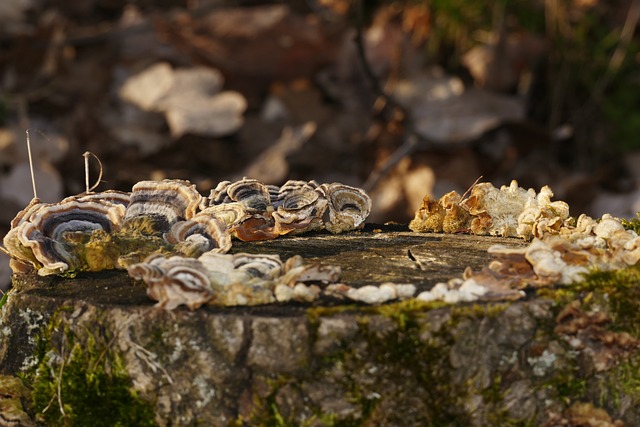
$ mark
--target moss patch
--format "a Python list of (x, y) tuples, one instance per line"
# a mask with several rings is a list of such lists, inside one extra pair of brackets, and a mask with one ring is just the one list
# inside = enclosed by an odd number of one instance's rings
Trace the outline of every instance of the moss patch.
[(630, 219), (622, 219), (621, 222), (625, 229), (634, 231), (638, 234), (640, 234), (640, 212), (638, 212), (636, 218)]
[(52, 426), (154, 426), (154, 407), (139, 396), (131, 387), (131, 381), (124, 367), (124, 363), (120, 355), (111, 347), (112, 342), (107, 331), (97, 337), (88, 332), (82, 339), (66, 325), (58, 312), (38, 340), (38, 365), (24, 376), (32, 389), (33, 405), (38, 419)]
[[(608, 305), (616, 329), (626, 331), (633, 334), (636, 338), (640, 337), (640, 266), (635, 266), (626, 269), (606, 272), (595, 272), (585, 278), (585, 282), (581, 285), (587, 291), (596, 293), (596, 295), (606, 295), (606, 298), (600, 303)], [(597, 298), (594, 303), (600, 302)]]
[[(576, 332), (573, 338), (583, 341), (589, 349), (573, 348), (556, 328), (559, 320), (551, 322), (545, 328), (548, 340), (559, 339), (565, 349), (563, 369), (557, 369), (543, 385), (557, 392), (558, 400), (563, 403), (566, 409), (577, 402), (588, 401), (599, 407), (604, 408), (612, 414), (635, 419), (639, 412), (637, 408), (640, 404), (640, 352), (636, 349), (613, 348), (621, 345), (615, 340), (622, 338), (627, 334), (636, 339), (640, 338), (640, 266), (633, 266), (625, 269), (613, 271), (594, 271), (584, 277), (584, 281), (568, 286), (538, 290), (538, 294), (556, 300), (555, 313), (559, 314), (572, 305), (578, 308), (584, 315), (576, 323), (579, 332), (583, 328), (601, 328), (603, 336), (610, 338), (613, 342), (599, 342), (597, 333), (591, 334)], [(617, 360), (611, 366), (600, 372), (594, 372), (594, 359), (606, 353)], [(600, 323), (596, 320), (599, 314), (607, 320)], [(596, 326), (590, 326), (591, 322), (596, 322)], [(580, 325), (580, 320), (586, 323)]]
[[(330, 356), (323, 359), (318, 372), (331, 372), (338, 369), (342, 372), (340, 379), (343, 389), (348, 392), (346, 398), (359, 407), (358, 416), (339, 419), (333, 414), (316, 414), (330, 426), (352, 426), (384, 423), (400, 425), (404, 422), (419, 423), (423, 425), (470, 425), (470, 420), (461, 405), (461, 400), (468, 392), (462, 387), (454, 384), (450, 376), (453, 370), (448, 356), (454, 340), (451, 327), (456, 322), (450, 319), (448, 324), (431, 330), (425, 330), (429, 327), (423, 318), (426, 313), (437, 306), (412, 300), (393, 304), (363, 308), (358, 321), (358, 333), (354, 340), (341, 343), (340, 349)], [(318, 313), (314, 311), (309, 318), (313, 319)], [(355, 340), (362, 344), (351, 345)]]
[(542, 289), (538, 291), (541, 295), (554, 299), (560, 308), (573, 301), (579, 301), (585, 309), (596, 308), (598, 307), (607, 311), (612, 317), (611, 325), (614, 330), (628, 332), (640, 339), (640, 264), (625, 269), (610, 271), (595, 271), (585, 276), (583, 281), (569, 286), (552, 289)]

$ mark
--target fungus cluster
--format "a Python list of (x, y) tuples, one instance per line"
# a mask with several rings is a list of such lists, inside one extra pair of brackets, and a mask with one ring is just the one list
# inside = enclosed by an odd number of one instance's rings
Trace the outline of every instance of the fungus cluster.
[(131, 265), (128, 270), (130, 276), (139, 280), (144, 280), (148, 287), (148, 295), (158, 302), (159, 307), (171, 310), (182, 304), (193, 310), (206, 303), (226, 306), (266, 304), (293, 300), (303, 302), (310, 302), (318, 298), (323, 287), (338, 280), (341, 272), (340, 267), (311, 265), (305, 265), (301, 256), (293, 256), (283, 263), (278, 255), (252, 254), (243, 253), (225, 254), (206, 252), (196, 259), (179, 256), (166, 257), (159, 254), (150, 256), (142, 263)]
[[(40, 275), (73, 275), (81, 271), (98, 271), (108, 269), (128, 269), (131, 276), (146, 281), (148, 295), (168, 310), (182, 304), (194, 309), (206, 302), (228, 305), (268, 303), (277, 300), (313, 300), (319, 295), (319, 288), (307, 284), (336, 282), (340, 273), (339, 267), (304, 266), (301, 257), (294, 257), (282, 264), (278, 256), (237, 254), (225, 255), (232, 247), (232, 238), (248, 241), (272, 239), (285, 234), (325, 229), (335, 234), (361, 228), (371, 209), (371, 199), (363, 190), (338, 183), (320, 184), (315, 182), (289, 181), (280, 187), (245, 178), (235, 182), (223, 181), (206, 197), (202, 197), (191, 183), (182, 180), (142, 181), (135, 184), (130, 193), (113, 191), (78, 195), (50, 204), (35, 199), (15, 217), (3, 242), (11, 257), (11, 265), (14, 272), (25, 272), (35, 268)], [(292, 288), (290, 292), (278, 284)]]
[[(193, 310), (205, 304), (230, 305), (252, 305), (291, 301), (312, 302), (321, 295), (373, 304), (414, 297), (416, 285), (391, 283), (355, 288), (339, 282), (341, 271), (339, 266), (308, 265), (297, 255), (283, 261), (276, 255), (229, 253), (233, 238), (254, 241), (324, 229), (336, 234), (361, 228), (371, 210), (371, 199), (363, 190), (338, 183), (326, 184), (292, 180), (281, 186), (268, 185), (253, 179), (245, 178), (236, 182), (222, 181), (206, 198), (200, 195), (193, 184), (183, 180), (142, 181), (134, 185), (131, 192), (109, 191), (72, 196), (57, 203), (47, 204), (35, 199), (15, 217), (4, 240), (15, 273), (36, 269), (39, 275), (73, 275), (80, 271), (98, 271), (106, 269), (126, 269), (132, 278), (146, 282), (148, 296), (167, 310), (183, 304)], [(532, 240), (527, 246), (517, 248), (495, 245), (487, 250), (494, 259), (479, 271), (467, 269), (461, 278), (454, 278), (416, 296), (417, 300), (453, 303), (479, 300), (515, 300), (523, 297), (525, 289), (577, 282), (592, 269), (611, 270), (636, 265), (640, 260), (640, 238), (635, 231), (626, 229), (620, 220), (605, 214), (599, 221), (583, 215), (575, 219), (569, 216), (569, 206), (563, 201), (550, 201), (554, 193), (546, 186), (538, 193), (520, 188), (514, 180), (509, 187), (496, 188), (489, 183), (474, 184), (467, 198), (452, 191), (436, 201), (426, 196), (409, 227), (415, 231), (456, 232), (515, 237)]]
[(569, 216), (569, 207), (564, 201), (551, 201), (552, 191), (545, 185), (537, 195), (533, 189), (525, 190), (512, 181), (509, 187), (503, 186), (499, 190), (489, 183), (476, 184), (467, 199), (452, 191), (435, 202), (426, 196), (410, 225), (413, 231), (469, 232), (474, 234), (519, 237), (532, 241), (525, 247), (515, 248), (497, 244), (487, 249), (493, 260), (479, 271), (466, 270), (461, 278), (454, 278), (418, 295), (418, 299), (425, 301), (441, 300), (448, 302), (500, 299), (518, 299), (524, 296), (524, 289), (579, 282), (587, 273), (596, 269), (605, 271), (625, 268), (637, 264), (640, 260), (640, 237), (633, 230), (626, 230), (621, 221), (606, 214), (598, 221), (584, 214), (575, 219)]
[(499, 189), (488, 183), (475, 184), (466, 198), (453, 191), (444, 195), (437, 201), (426, 195), (409, 226), (414, 232), (444, 232), (449, 233), (468, 232), (478, 235), (489, 235), (507, 237), (520, 237), (527, 239), (555, 233), (570, 220), (568, 203), (561, 201), (550, 201), (554, 194), (549, 187), (545, 185), (538, 194), (532, 189), (524, 190), (514, 179), (509, 186), (503, 186)]

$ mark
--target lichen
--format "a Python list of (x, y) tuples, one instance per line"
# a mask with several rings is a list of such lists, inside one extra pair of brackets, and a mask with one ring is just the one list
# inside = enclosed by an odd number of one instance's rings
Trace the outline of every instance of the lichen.
[(549, 369), (553, 367), (556, 360), (557, 356), (545, 349), (542, 354), (538, 357), (531, 357), (527, 358), (527, 361), (531, 366), (533, 370), (533, 374), (536, 376), (541, 377), (546, 375)]
[(18, 312), (18, 315), (22, 320), (26, 328), (28, 342), (31, 346), (35, 344), (35, 339), (34, 332), (40, 330), (44, 318), (42, 314), (36, 311), (31, 310), (28, 306), (27, 308)]
[(207, 378), (200, 375), (193, 380), (193, 384), (198, 391), (200, 399), (194, 402), (195, 406), (199, 409), (205, 407), (212, 399), (216, 395), (216, 391), (213, 384), (209, 383), (207, 380)]

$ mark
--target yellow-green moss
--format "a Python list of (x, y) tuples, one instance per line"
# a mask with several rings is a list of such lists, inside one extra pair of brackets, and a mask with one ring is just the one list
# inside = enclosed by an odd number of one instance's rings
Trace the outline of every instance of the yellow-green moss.
[(594, 305), (603, 306), (612, 317), (611, 326), (612, 330), (628, 332), (640, 339), (640, 264), (623, 269), (610, 271), (594, 271), (584, 276), (583, 281), (574, 284), (553, 289), (542, 289), (538, 291), (540, 295), (553, 299), (558, 303), (558, 309), (571, 302), (577, 300), (581, 302), (583, 309), (587, 310)]
[(327, 317), (342, 313), (356, 313), (360, 315), (366, 316), (378, 314), (396, 320), (401, 326), (412, 314), (423, 313), (429, 310), (448, 306), (450, 305), (440, 301), (426, 302), (415, 299), (407, 299), (409, 300), (375, 306), (366, 306), (353, 304), (333, 306), (322, 306), (312, 307), (306, 310), (307, 317), (312, 327), (316, 324), (321, 317)]
[(640, 337), (640, 264), (623, 269), (610, 271), (595, 270), (585, 275), (582, 281), (566, 286), (543, 288), (537, 290), (538, 296), (555, 300), (558, 311), (567, 304), (573, 301), (579, 300), (585, 310), (596, 304), (601, 305), (606, 308), (612, 318), (615, 330), (623, 330), (631, 333), (638, 338)]
[(602, 390), (606, 390), (607, 393), (598, 397), (596, 404), (601, 407), (605, 407), (610, 405), (616, 408), (620, 408), (623, 396), (627, 400), (626, 405), (630, 404), (636, 406), (640, 405), (640, 355), (636, 354), (627, 360), (620, 363), (609, 371), (607, 376), (602, 378)]
[(451, 315), (453, 320), (456, 320), (464, 318), (484, 318), (482, 317), (494, 318), (500, 315), (509, 307), (511, 303), (508, 302), (504, 303), (477, 303), (453, 305), (451, 307)]
[(37, 418), (51, 426), (155, 426), (153, 404), (142, 399), (131, 386), (131, 381), (124, 367), (123, 359), (112, 346), (112, 342), (107, 332), (100, 336), (95, 336), (88, 332), (86, 336), (81, 338), (73, 332), (59, 313), (54, 316), (40, 336), (36, 352), (39, 362), (25, 377), (32, 390), (33, 406)]
[(2, 295), (0, 299), (0, 310), (5, 305), (8, 299), (9, 294), (11, 290), (9, 290), (5, 292), (1, 291), (0, 292)]
[(286, 375), (280, 375), (275, 378), (269, 379), (266, 381), (269, 391), (266, 397), (261, 397), (256, 394), (252, 395), (252, 412), (246, 417), (240, 416), (229, 423), (229, 427), (257, 426), (264, 427), (307, 427), (312, 424), (316, 420), (315, 416), (301, 423), (297, 422), (290, 417), (285, 417), (278, 406), (276, 397), (281, 389), (286, 386), (296, 386), (296, 380)]
[(640, 234), (640, 212), (638, 212), (636, 218), (631, 219), (627, 220), (628, 219), (622, 219), (622, 224), (625, 228), (625, 229), (634, 231), (639, 234)]
[(606, 272), (594, 272), (585, 278), (585, 282), (581, 285), (587, 290), (593, 292), (597, 295), (606, 295), (606, 300), (602, 303), (608, 303), (614, 326), (618, 330), (623, 330), (633, 334), (636, 338), (640, 338), (640, 266), (635, 266), (626, 269)]
[[(442, 307), (444, 303), (427, 303), (414, 300), (372, 307), (346, 306), (319, 309), (313, 308), (308, 310), (308, 317), (312, 327), (323, 316), (330, 316), (347, 311), (355, 314), (358, 327), (357, 336), (344, 343), (333, 353), (321, 359), (317, 372), (330, 371), (336, 366), (342, 366), (345, 373), (341, 378), (343, 389), (348, 391), (345, 397), (361, 409), (359, 416), (339, 419), (333, 414), (316, 413), (316, 417), (327, 426), (355, 427), (376, 421), (376, 408), (381, 402), (381, 397), (369, 392), (369, 388), (384, 390), (385, 378), (406, 378), (411, 389), (402, 392), (417, 393), (426, 397), (421, 415), (427, 425), (468, 425), (471, 419), (460, 406), (460, 399), (469, 392), (461, 386), (455, 386), (450, 377), (453, 370), (448, 356), (454, 339), (446, 325), (441, 330), (429, 332), (430, 337), (426, 338), (423, 329), (425, 325), (421, 320), (429, 310)], [(373, 366), (384, 367), (385, 374), (378, 378), (363, 371), (369, 364), (364, 364), (363, 357)], [(393, 327), (379, 331), (376, 316), (382, 316), (393, 321)], [(366, 345), (365, 353), (357, 346), (348, 345), (354, 341), (364, 341)], [(362, 378), (369, 376), (374, 385), (368, 386), (362, 383)], [(474, 313), (481, 311), (476, 307), (468, 309)], [(409, 414), (397, 413), (400, 418)]]
[[(603, 326), (607, 329), (616, 332), (627, 332), (637, 339), (640, 338), (640, 266), (634, 266), (616, 271), (593, 271), (585, 276), (581, 282), (566, 286), (537, 290), (540, 296), (552, 299), (556, 302), (554, 313), (560, 313), (568, 304), (579, 300), (581, 309), (587, 312), (595, 310), (604, 311), (611, 317), (611, 321)], [(637, 406), (640, 402), (640, 354), (636, 351), (625, 358), (621, 358), (616, 365), (605, 373), (595, 374), (585, 367), (577, 354), (573, 357), (565, 357), (566, 366), (561, 369), (555, 370), (552, 376), (540, 387), (547, 387), (556, 391), (559, 401), (564, 403), (567, 408), (575, 402), (589, 400), (599, 407), (620, 408), (622, 397), (626, 398), (626, 405)], [(557, 339), (555, 331), (556, 321), (553, 317), (546, 327), (547, 340)], [(568, 355), (576, 351), (565, 344)]]

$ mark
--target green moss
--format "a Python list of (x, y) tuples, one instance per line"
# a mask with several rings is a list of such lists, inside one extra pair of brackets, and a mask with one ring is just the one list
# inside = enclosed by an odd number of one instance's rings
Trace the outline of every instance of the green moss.
[[(400, 425), (407, 419), (418, 417), (424, 426), (455, 425), (468, 425), (471, 420), (462, 407), (460, 399), (468, 394), (464, 386), (455, 386), (450, 376), (453, 371), (449, 358), (453, 337), (448, 329), (428, 332), (429, 338), (425, 338), (424, 324), (421, 320), (428, 310), (443, 305), (416, 301), (406, 301), (374, 307), (351, 305), (309, 308), (307, 312), (312, 339), (316, 336), (321, 317), (348, 314), (355, 315), (359, 330), (355, 337), (350, 337), (348, 341), (337, 343), (336, 349), (321, 358), (316, 359), (306, 372), (310, 382), (329, 377), (339, 381), (340, 399), (350, 402), (354, 408), (353, 415), (340, 415), (327, 413), (307, 402), (313, 414), (304, 423), (334, 427), (352, 427), (376, 424), (382, 422)], [(299, 387), (303, 379), (284, 376), (279, 376), (277, 380), (270, 380), (266, 398), (254, 395), (252, 413), (244, 419), (239, 418), (229, 425), (236, 426), (252, 425), (281, 427), (301, 424), (300, 420), (279, 408), (277, 396), (284, 387)], [(483, 310), (478, 306), (468, 309), (475, 314), (488, 315), (493, 309)], [(391, 319), (393, 323), (379, 331), (379, 323), (385, 318)], [(390, 377), (398, 380), (399, 387), (388, 391)], [(378, 410), (379, 405), (393, 405), (396, 409), (392, 411), (381, 409), (379, 415)], [(416, 394), (421, 398), (420, 408), (414, 408)], [(397, 418), (380, 420), (380, 414)], [(336, 370), (342, 373), (336, 376)]]
[(393, 320), (398, 324), (399, 328), (403, 329), (407, 327), (407, 323), (412, 321), (414, 317), (423, 313), (428, 310), (446, 306), (447, 304), (440, 302), (426, 302), (415, 299), (410, 299), (408, 300), (394, 303), (371, 307), (371, 314), (380, 314)]
[(298, 425), (292, 420), (286, 420), (284, 416), (281, 413), (276, 400), (277, 391), (280, 389), (276, 388), (274, 392), (269, 395), (266, 400), (266, 417), (263, 421), (265, 427), (295, 427)]
[(307, 427), (313, 424), (317, 420), (315, 416), (302, 422), (296, 421), (294, 415), (287, 417), (278, 406), (277, 397), (282, 388), (286, 386), (291, 387), (298, 387), (297, 380), (286, 375), (280, 375), (275, 378), (267, 379), (266, 383), (269, 391), (266, 397), (253, 394), (253, 404), (251, 413), (246, 418), (241, 416), (230, 422), (229, 427), (257, 426), (262, 427)]
[(33, 404), (37, 417), (48, 425), (55, 426), (155, 426), (153, 405), (143, 400), (131, 386), (131, 381), (124, 367), (124, 363), (120, 355), (111, 347), (112, 341), (107, 333), (98, 337), (88, 333), (82, 338), (72, 331), (58, 311), (49, 323), (46, 329), (39, 338), (36, 352), (39, 362), (37, 366), (24, 376), (32, 388)]
[[(627, 356), (620, 358), (615, 366), (604, 373), (594, 373), (592, 367), (578, 351), (565, 344), (567, 353), (563, 358), (565, 364), (562, 369), (555, 369), (552, 376), (541, 385), (555, 391), (559, 401), (564, 403), (568, 409), (575, 402), (589, 401), (597, 406), (612, 410), (616, 410), (621, 407), (622, 398), (627, 399), (625, 404), (636, 408), (640, 403), (640, 354), (632, 352)], [(627, 332), (636, 338), (640, 338), (640, 266), (633, 266), (628, 268), (614, 271), (594, 271), (584, 276), (583, 281), (567, 286), (538, 290), (539, 295), (552, 299), (557, 302), (555, 309), (557, 315), (570, 303), (579, 300), (581, 310), (586, 312), (595, 311), (604, 311), (611, 317), (611, 321), (602, 326), (606, 329), (616, 332)], [(555, 332), (556, 322), (554, 317), (545, 328), (548, 340), (558, 339)]]
[[(401, 391), (408, 393), (419, 393), (426, 398), (421, 409), (425, 425), (470, 425), (469, 417), (462, 408), (461, 401), (469, 392), (461, 386), (456, 386), (450, 376), (454, 370), (450, 363), (449, 353), (454, 342), (454, 337), (450, 328), (446, 326), (425, 335), (420, 317), (425, 315), (422, 311), (404, 311), (403, 316), (395, 315), (397, 327), (381, 333), (374, 325), (366, 324), (361, 325), (361, 331), (368, 343), (367, 350), (375, 364), (391, 370), (390, 377), (411, 376), (406, 385), (411, 390)], [(410, 401), (409, 395), (403, 397)], [(405, 410), (412, 410), (408, 406)]]
[(507, 408), (500, 408), (500, 404), (503, 400), (502, 381), (502, 376), (497, 374), (488, 388), (480, 392), (481, 395), (485, 404), (494, 406), (495, 408), (499, 408), (488, 414), (487, 422), (491, 425), (508, 426), (518, 425), (509, 419)]
[(450, 306), (442, 301), (426, 302), (415, 299), (408, 299), (410, 300), (375, 306), (365, 306), (353, 304), (347, 305), (312, 307), (306, 310), (307, 317), (312, 327), (317, 324), (321, 317), (328, 317), (343, 313), (357, 313), (363, 315), (364, 317), (379, 314), (394, 320), (401, 326), (413, 315), (433, 309)]
[(510, 303), (488, 303), (480, 304), (475, 303), (467, 305), (462, 304), (451, 306), (452, 321), (455, 322), (461, 319), (468, 318), (485, 318), (483, 317), (493, 318), (497, 317), (503, 313), (510, 305)]
[(601, 378), (602, 383), (600, 389), (604, 391), (597, 399), (596, 405), (603, 407), (612, 406), (618, 410), (622, 405), (623, 396), (626, 400), (625, 405), (630, 405), (637, 408), (640, 404), (640, 355), (636, 355), (619, 364), (608, 372), (608, 375)]
[(588, 381), (580, 371), (580, 368), (576, 362), (569, 363), (569, 366), (564, 369), (554, 371), (554, 375), (542, 385), (548, 387), (556, 391), (559, 401), (564, 402), (568, 407), (570, 403), (582, 400), (586, 394), (588, 387)]
[(1, 294), (2, 292), (2, 296), (0, 299), (0, 310), (5, 305), (8, 299), (9, 294), (11, 290), (6, 291), (8, 292), (4, 292), (0, 291)]
[[(347, 398), (360, 409), (358, 416), (338, 419), (334, 414), (317, 413), (317, 417), (328, 426), (358, 426), (379, 423), (377, 409), (379, 405), (394, 405), (396, 409), (388, 415), (399, 419), (384, 419), (386, 423), (402, 423), (404, 419), (420, 418), (424, 425), (469, 425), (470, 419), (459, 404), (468, 391), (460, 386), (456, 386), (450, 377), (453, 369), (450, 363), (449, 354), (454, 339), (449, 328), (445, 327), (436, 331), (425, 331), (422, 319), (428, 311), (443, 305), (411, 300), (374, 307), (357, 307), (359, 334), (341, 345), (339, 349), (323, 359), (319, 371), (337, 369), (343, 372), (342, 389), (347, 390)], [(387, 390), (388, 378), (400, 379), (398, 389)], [(312, 324), (323, 314), (316, 309), (310, 309), (309, 313)], [(391, 319), (394, 324), (380, 327), (381, 317)], [(413, 408), (413, 400), (419, 394), (421, 401), (420, 408)], [(366, 347), (350, 345), (353, 341), (366, 343)], [(340, 313), (338, 309), (333, 309), (329, 314)]]
[(605, 308), (612, 318), (611, 326), (612, 330), (628, 332), (640, 339), (640, 264), (623, 269), (611, 271), (601, 271), (597, 270), (585, 275), (583, 281), (567, 286), (561, 286), (553, 288), (544, 288), (537, 290), (538, 295), (556, 301), (558, 313), (567, 304), (573, 301), (579, 300), (584, 310), (597, 305)]
[(579, 296), (584, 305), (589, 305), (597, 304), (606, 306), (612, 318), (612, 330), (629, 332), (637, 338), (640, 337), (640, 265), (613, 271), (595, 271), (585, 277), (584, 281), (573, 286), (574, 290), (579, 292)]
[(622, 224), (627, 230), (631, 230), (639, 234), (640, 234), (640, 212), (638, 212), (636, 218), (628, 220), (626, 219), (622, 219)]

